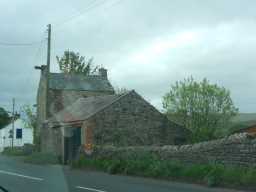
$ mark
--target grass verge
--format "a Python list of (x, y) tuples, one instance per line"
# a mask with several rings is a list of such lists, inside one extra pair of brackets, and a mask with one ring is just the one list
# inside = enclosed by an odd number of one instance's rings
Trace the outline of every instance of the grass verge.
[(14, 146), (13, 148), (11, 147), (5, 147), (3, 152), (1, 153), (8, 156), (24, 156), (32, 154), (35, 148), (34, 145), (30, 144), (24, 144), (24, 146), (18, 146), (20, 147)]
[(59, 162), (59, 161), (56, 155), (50, 153), (46, 153), (36, 152), (30, 155), (25, 157), (24, 160), (25, 163), (37, 164), (41, 165), (52, 164), (58, 164)]
[(75, 168), (92, 168), (98, 170), (102, 170), (111, 174), (120, 174), (140, 176), (155, 178), (168, 179), (179, 181), (183, 181), (194, 182), (209, 185), (207, 186), (213, 187), (217, 186), (240, 187), (255, 189), (256, 187), (256, 169), (249, 168), (235, 167), (226, 167), (222, 165), (213, 164), (211, 165), (185, 165), (177, 162), (169, 161), (165, 161), (159, 160), (150, 155), (147, 155), (142, 157), (133, 159), (108, 159), (94, 158), (82, 156), (76, 161), (71, 165)]

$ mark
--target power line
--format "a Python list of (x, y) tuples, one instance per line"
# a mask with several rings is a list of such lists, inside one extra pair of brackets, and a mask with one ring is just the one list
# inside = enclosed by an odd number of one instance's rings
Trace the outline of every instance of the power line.
[(42, 40), (38, 47), (35, 55), (34, 60), (34, 61), (36, 65), (39, 60), (39, 63), (37, 64), (41, 64), (41, 62), (42, 56), (41, 58), (42, 54), (42, 50), (43, 44), (46, 40), (45, 38), (43, 41)]
[(22, 46), (20, 47), (25, 46), (31, 46), (36, 45), (41, 43), (42, 41), (33, 42), (27, 43), (20, 43), (6, 42), (1, 42), (0, 40), (0, 46)]
[(114, 2), (108, 7), (106, 8), (108, 9), (117, 5), (119, 4), (124, 0), (116, 0), (118, 1)]
[(81, 16), (82, 15), (94, 9), (103, 5), (107, 3), (107, 0), (103, 0), (101, 1), (96, 2), (98, 1), (93, 1), (84, 9), (78, 13), (71, 16), (71, 17), (60, 23), (58, 23), (54, 25), (55, 27), (59, 27), (59, 26), (64, 24), (76, 18)]

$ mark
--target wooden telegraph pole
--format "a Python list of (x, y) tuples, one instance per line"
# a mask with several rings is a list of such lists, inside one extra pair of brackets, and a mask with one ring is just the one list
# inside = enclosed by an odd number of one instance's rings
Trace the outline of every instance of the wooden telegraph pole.
[(12, 101), (12, 141), (11, 146), (13, 150), (14, 142), (14, 127), (15, 115), (15, 111), (14, 113), (15, 109), (15, 98), (13, 98)]
[(45, 115), (46, 119), (47, 119), (49, 115), (49, 86), (50, 70), (50, 65), (51, 43), (51, 24), (48, 24), (48, 28), (47, 30), (48, 34), (47, 43), (48, 41), (47, 46), (47, 66), (46, 68), (47, 72), (46, 77), (47, 75), (46, 82), (46, 117)]

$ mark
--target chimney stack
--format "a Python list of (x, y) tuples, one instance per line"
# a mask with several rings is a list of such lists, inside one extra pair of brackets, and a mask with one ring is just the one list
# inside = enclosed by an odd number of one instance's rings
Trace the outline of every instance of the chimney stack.
[(107, 76), (107, 69), (100, 67), (102, 68), (99, 68), (98, 72), (99, 70), (99, 75), (105, 79), (109, 78)]

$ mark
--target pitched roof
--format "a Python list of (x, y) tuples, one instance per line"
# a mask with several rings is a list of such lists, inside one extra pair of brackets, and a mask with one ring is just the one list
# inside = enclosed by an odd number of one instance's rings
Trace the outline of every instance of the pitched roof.
[(232, 132), (232, 134), (237, 133), (241, 133), (249, 131), (252, 129), (255, 129), (256, 128), (256, 124), (254, 124), (249, 126), (248, 126), (244, 128), (239, 129)]
[(121, 98), (129, 94), (130, 92), (120, 95), (114, 95), (96, 96), (78, 99), (77, 101), (63, 110), (54, 115), (54, 117), (50, 118), (48, 121), (52, 126), (57, 125), (60, 123), (62, 124), (76, 122), (81, 122), (87, 119), (95, 114), (99, 112), (108, 106), (112, 104)]
[(97, 91), (114, 91), (114, 90), (107, 78), (103, 78), (102, 76), (98, 75), (94, 75), (86, 76), (77, 74), (73, 74), (55, 73), (50, 73), (50, 77), (49, 86), (51, 89), (66, 90), (78, 90)]

